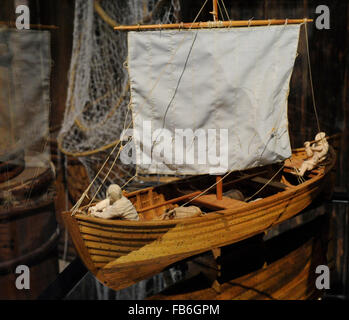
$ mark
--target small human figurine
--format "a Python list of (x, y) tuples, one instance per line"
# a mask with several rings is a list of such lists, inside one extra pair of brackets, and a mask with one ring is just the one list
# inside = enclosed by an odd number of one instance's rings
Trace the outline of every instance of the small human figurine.
[(326, 134), (323, 132), (319, 132), (315, 137), (315, 142), (311, 146), (309, 141), (304, 142), (305, 149), (308, 159), (303, 162), (298, 172), (297, 173), (298, 175), (303, 176), (305, 172), (313, 169), (321, 162), (325, 160), (329, 149), (329, 145), (326, 138)]
[(101, 218), (108, 219), (118, 218), (128, 220), (140, 220), (137, 212), (130, 200), (123, 196), (121, 188), (116, 184), (111, 184), (108, 188), (106, 192), (107, 198), (101, 201), (94, 206), (89, 208), (88, 212), (93, 216)]

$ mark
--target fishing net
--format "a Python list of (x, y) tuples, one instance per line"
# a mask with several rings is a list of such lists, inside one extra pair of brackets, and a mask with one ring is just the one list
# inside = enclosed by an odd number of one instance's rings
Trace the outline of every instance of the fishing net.
[[(59, 148), (64, 154), (78, 158), (85, 168), (90, 182), (95, 177), (104, 162), (119, 139), (122, 131), (131, 122), (131, 113), (128, 107), (130, 99), (127, 69), (125, 65), (127, 58), (127, 33), (113, 30), (113, 26), (120, 24), (163, 23), (177, 22), (179, 10), (179, 0), (128, 0), (116, 1), (104, 0), (100, 1), (88, 0), (77, 0), (75, 7), (73, 46), (69, 78), (69, 84), (64, 121), (58, 137)], [(129, 179), (135, 175), (135, 167), (131, 165), (124, 166), (119, 159), (114, 166), (113, 161), (117, 154), (113, 154), (109, 159), (92, 186), (90, 191), (96, 192), (102, 184), (98, 197), (104, 196), (106, 187), (111, 183), (125, 184)]]

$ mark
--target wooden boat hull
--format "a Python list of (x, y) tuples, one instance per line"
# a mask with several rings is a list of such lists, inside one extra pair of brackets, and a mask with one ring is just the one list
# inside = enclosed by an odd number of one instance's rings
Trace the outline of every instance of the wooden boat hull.
[[(290, 187), (283, 191), (258, 201), (248, 203), (240, 202), (234, 207), (209, 213), (203, 217), (188, 218), (175, 220), (129, 221), (99, 219), (80, 214), (72, 216), (70, 212), (63, 213), (63, 218), (71, 236), (78, 253), (88, 269), (103, 283), (114, 290), (118, 290), (129, 286), (141, 280), (158, 273), (165, 268), (176, 262), (197, 254), (240, 241), (262, 232), (294, 216), (308, 206), (326, 185), (329, 174), (335, 162), (335, 155), (332, 151), (329, 163), (318, 171), (316, 175), (307, 181), (297, 186)], [(300, 150), (294, 159), (301, 154)]]

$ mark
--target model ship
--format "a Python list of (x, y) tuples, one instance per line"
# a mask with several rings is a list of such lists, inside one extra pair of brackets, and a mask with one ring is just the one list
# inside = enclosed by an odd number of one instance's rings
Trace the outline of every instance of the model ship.
[[(297, 52), (300, 27), (307, 20), (217, 21), (217, 4), (214, 0), (214, 22), (162, 25), (120, 26), (115, 29), (128, 30), (128, 65), (131, 88), (132, 127), (138, 173), (189, 176), (169, 183), (122, 194), (133, 205), (138, 214), (138, 221), (94, 217), (90, 214), (94, 198), (90, 199), (89, 205), (80, 207), (89, 190), (85, 191), (80, 200), (70, 211), (62, 214), (77, 251), (84, 264), (102, 283), (115, 290), (122, 289), (159, 272), (176, 262), (210, 250), (217, 252), (220, 247), (240, 241), (262, 232), (294, 216), (312, 203), (328, 184), (329, 174), (334, 165), (336, 156), (322, 132), (312, 144), (300, 149), (291, 149), (287, 121), (287, 103), (289, 84)], [(200, 214), (172, 219), (166, 213), (191, 206), (199, 208)], [(195, 133), (183, 143), (189, 128)], [(219, 148), (219, 156), (213, 157)], [(326, 152), (321, 154), (325, 146)]]

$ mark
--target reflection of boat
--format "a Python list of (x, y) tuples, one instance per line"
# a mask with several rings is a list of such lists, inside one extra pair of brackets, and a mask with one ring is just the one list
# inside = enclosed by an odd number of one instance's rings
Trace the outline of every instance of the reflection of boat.
[[(195, 263), (195, 258), (191, 263), (194, 274), (190, 278), (172, 286), (160, 293), (148, 299), (153, 300), (298, 300), (315, 299), (323, 296), (323, 291), (316, 289), (316, 267), (320, 265), (331, 265), (331, 259), (326, 259), (329, 245), (328, 230), (328, 220), (321, 217), (305, 226), (294, 229), (286, 234), (259, 244), (256, 240), (247, 244), (243, 241), (239, 247), (229, 246), (229, 255), (226, 267), (227, 271), (234, 275), (225, 278), (220, 288), (220, 293), (213, 289), (209, 280), (204, 275), (205, 268), (197, 269), (201, 264)], [(245, 257), (247, 261), (241, 260), (241, 256)], [(207, 257), (204, 263), (209, 261)], [(250, 261), (253, 256), (253, 262)]]
[[(335, 161), (335, 155), (332, 151), (327, 165), (308, 173), (307, 181), (297, 185), (289, 182), (296, 179), (290, 172), (291, 167), (285, 166), (278, 178), (269, 183), (259, 195), (264, 199), (247, 203), (223, 196), (223, 200), (216, 200), (214, 193), (197, 197), (193, 202), (209, 213), (202, 217), (173, 220), (154, 220), (155, 216), (161, 215), (165, 209), (171, 206), (170, 199), (177, 198), (176, 204), (180, 204), (196, 195), (193, 190), (201, 190), (212, 183), (210, 176), (200, 176), (174, 182), (157, 187), (144, 189), (126, 195), (134, 204), (142, 219), (136, 222), (116, 220), (110, 221), (79, 214), (72, 216), (70, 212), (63, 213), (63, 217), (80, 257), (88, 268), (101, 282), (114, 289), (121, 289), (157, 273), (175, 262), (200, 253), (250, 237), (294, 216), (311, 203), (327, 184), (330, 171)], [(232, 187), (242, 190), (248, 190), (251, 194), (269, 179), (268, 168), (251, 169), (243, 175), (231, 175), (223, 185), (224, 195)], [(298, 150), (293, 153), (292, 162), (294, 167), (304, 156), (304, 151)]]
[[(287, 115), (287, 100), (290, 80), (297, 51), (301, 20), (218, 22), (215, 15), (215, 22), (201, 24), (117, 27), (122, 30), (160, 29), (161, 34), (154, 31), (129, 33), (128, 43), (129, 47), (128, 63), (133, 121), (123, 127), (129, 129), (133, 124), (133, 138), (139, 174), (194, 175), (170, 183), (135, 191), (127, 194), (140, 216), (140, 221), (105, 220), (87, 215), (87, 209), (93, 202), (98, 192), (105, 182), (111, 169), (102, 174), (107, 162), (114, 161), (126, 148), (120, 148), (113, 161), (111, 156), (119, 145), (115, 146), (96, 176), (71, 211), (63, 213), (63, 217), (79, 255), (87, 267), (101, 282), (114, 289), (124, 288), (159, 272), (177, 261), (248, 238), (292, 217), (310, 204), (326, 185), (328, 175), (335, 162), (335, 154), (331, 148), (325, 163), (311, 171), (303, 178), (292, 174), (307, 156), (303, 149), (291, 151)], [(161, 220), (160, 216), (168, 209), (189, 204), (197, 205), (205, 215), (193, 218)], [(100, 187), (89, 199), (89, 205), (79, 209), (99, 174), (104, 178)], [(235, 189), (243, 194), (239, 201), (232, 195)], [(210, 161), (211, 156), (215, 154), (220, 146), (218, 161)], [(250, 27), (250, 24), (260, 26), (256, 28), (232, 28), (233, 25)], [(216, 186), (216, 195), (211, 191)]]

